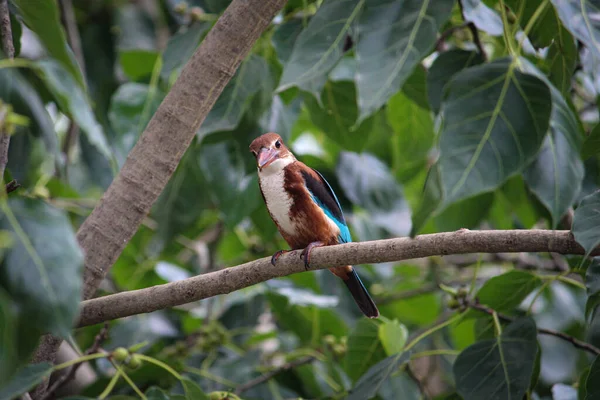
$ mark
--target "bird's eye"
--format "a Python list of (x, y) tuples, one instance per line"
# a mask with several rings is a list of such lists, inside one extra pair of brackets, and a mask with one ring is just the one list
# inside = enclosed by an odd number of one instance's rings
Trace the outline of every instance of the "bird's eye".
[(281, 147), (281, 143), (278, 139), (275, 143), (275, 147), (279, 149)]

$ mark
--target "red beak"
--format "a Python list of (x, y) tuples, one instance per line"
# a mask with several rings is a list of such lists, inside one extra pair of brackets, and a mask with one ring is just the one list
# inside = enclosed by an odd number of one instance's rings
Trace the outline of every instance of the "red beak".
[(276, 160), (280, 152), (275, 149), (271, 149), (263, 148), (259, 151), (257, 162), (259, 169), (266, 167)]

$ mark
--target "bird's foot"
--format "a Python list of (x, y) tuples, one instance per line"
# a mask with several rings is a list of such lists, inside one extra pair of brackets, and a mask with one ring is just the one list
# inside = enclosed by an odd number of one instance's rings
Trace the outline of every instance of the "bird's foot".
[(310, 257), (312, 250), (316, 247), (321, 247), (325, 245), (325, 243), (318, 241), (310, 243), (305, 249), (304, 249), (300, 255), (300, 258), (304, 260), (305, 269), (308, 270), (310, 269)]
[(274, 267), (276, 264), (276, 263), (280, 256), (284, 254), (285, 253), (289, 252), (289, 250), (279, 250), (272, 256), (271, 261), (271, 263)]

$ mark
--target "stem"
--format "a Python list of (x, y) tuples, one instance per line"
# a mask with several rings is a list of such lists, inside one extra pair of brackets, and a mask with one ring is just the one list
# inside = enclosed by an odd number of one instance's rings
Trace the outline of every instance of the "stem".
[(445, 349), (434, 349), (436, 350), (422, 351), (424, 352), (415, 353), (411, 356), (411, 360), (426, 357), (428, 357), (440, 355), (448, 355), (455, 356), (461, 353), (461, 351), (459, 350)]
[(111, 393), (115, 386), (118, 381), (119, 376), (120, 377), (121, 373), (118, 369), (117, 371), (114, 376), (113, 376), (104, 390), (98, 397), (98, 399), (102, 400), (108, 396)]
[(168, 365), (161, 361), (143, 354), (136, 353), (137, 356), (141, 359), (154, 364), (164, 369), (171, 374), (176, 378), (179, 380), (183, 380), (183, 377)]
[(502, 329), (499, 318), (498, 317), (498, 313), (494, 311), (493, 311), (492, 315), (496, 332), (499, 337), (502, 333)]
[(499, 0), (500, 4), (501, 13), (503, 24), (503, 33), (509, 53), (513, 57), (518, 55), (519, 53), (514, 47), (514, 43), (513, 34), (510, 29), (506, 10), (506, 6), (503, 0)]
[(520, 55), (525, 38), (527, 38), (533, 26), (537, 20), (545, 10), (549, 0), (544, 0), (537, 8), (525, 27), (523, 35), (519, 41), (517, 50)]
[(86, 355), (83, 356), (54, 366), (53, 371), (57, 371), (79, 363), (96, 359), (109, 357), (110, 353), (96, 353), (92, 354)]
[(137, 386), (126, 373), (119, 365), (113, 362), (112, 364), (123, 377), (124, 379), (132, 388), (138, 395), (138, 396), (144, 400), (147, 400), (146, 396), (145, 396)]
[(404, 351), (408, 351), (422, 340), (428, 336), (460, 320), (464, 315), (464, 311), (463, 313), (457, 314), (445, 321), (427, 330), (418, 336), (406, 346), (405, 345)]

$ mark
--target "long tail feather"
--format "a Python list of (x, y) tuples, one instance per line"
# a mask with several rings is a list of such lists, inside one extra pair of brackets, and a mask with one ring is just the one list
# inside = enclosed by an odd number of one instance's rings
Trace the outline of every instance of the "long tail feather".
[(352, 270), (347, 276), (349, 278), (344, 280), (344, 281), (358, 306), (365, 315), (370, 318), (376, 318), (380, 315), (376, 305), (363, 284), (354, 268)]

